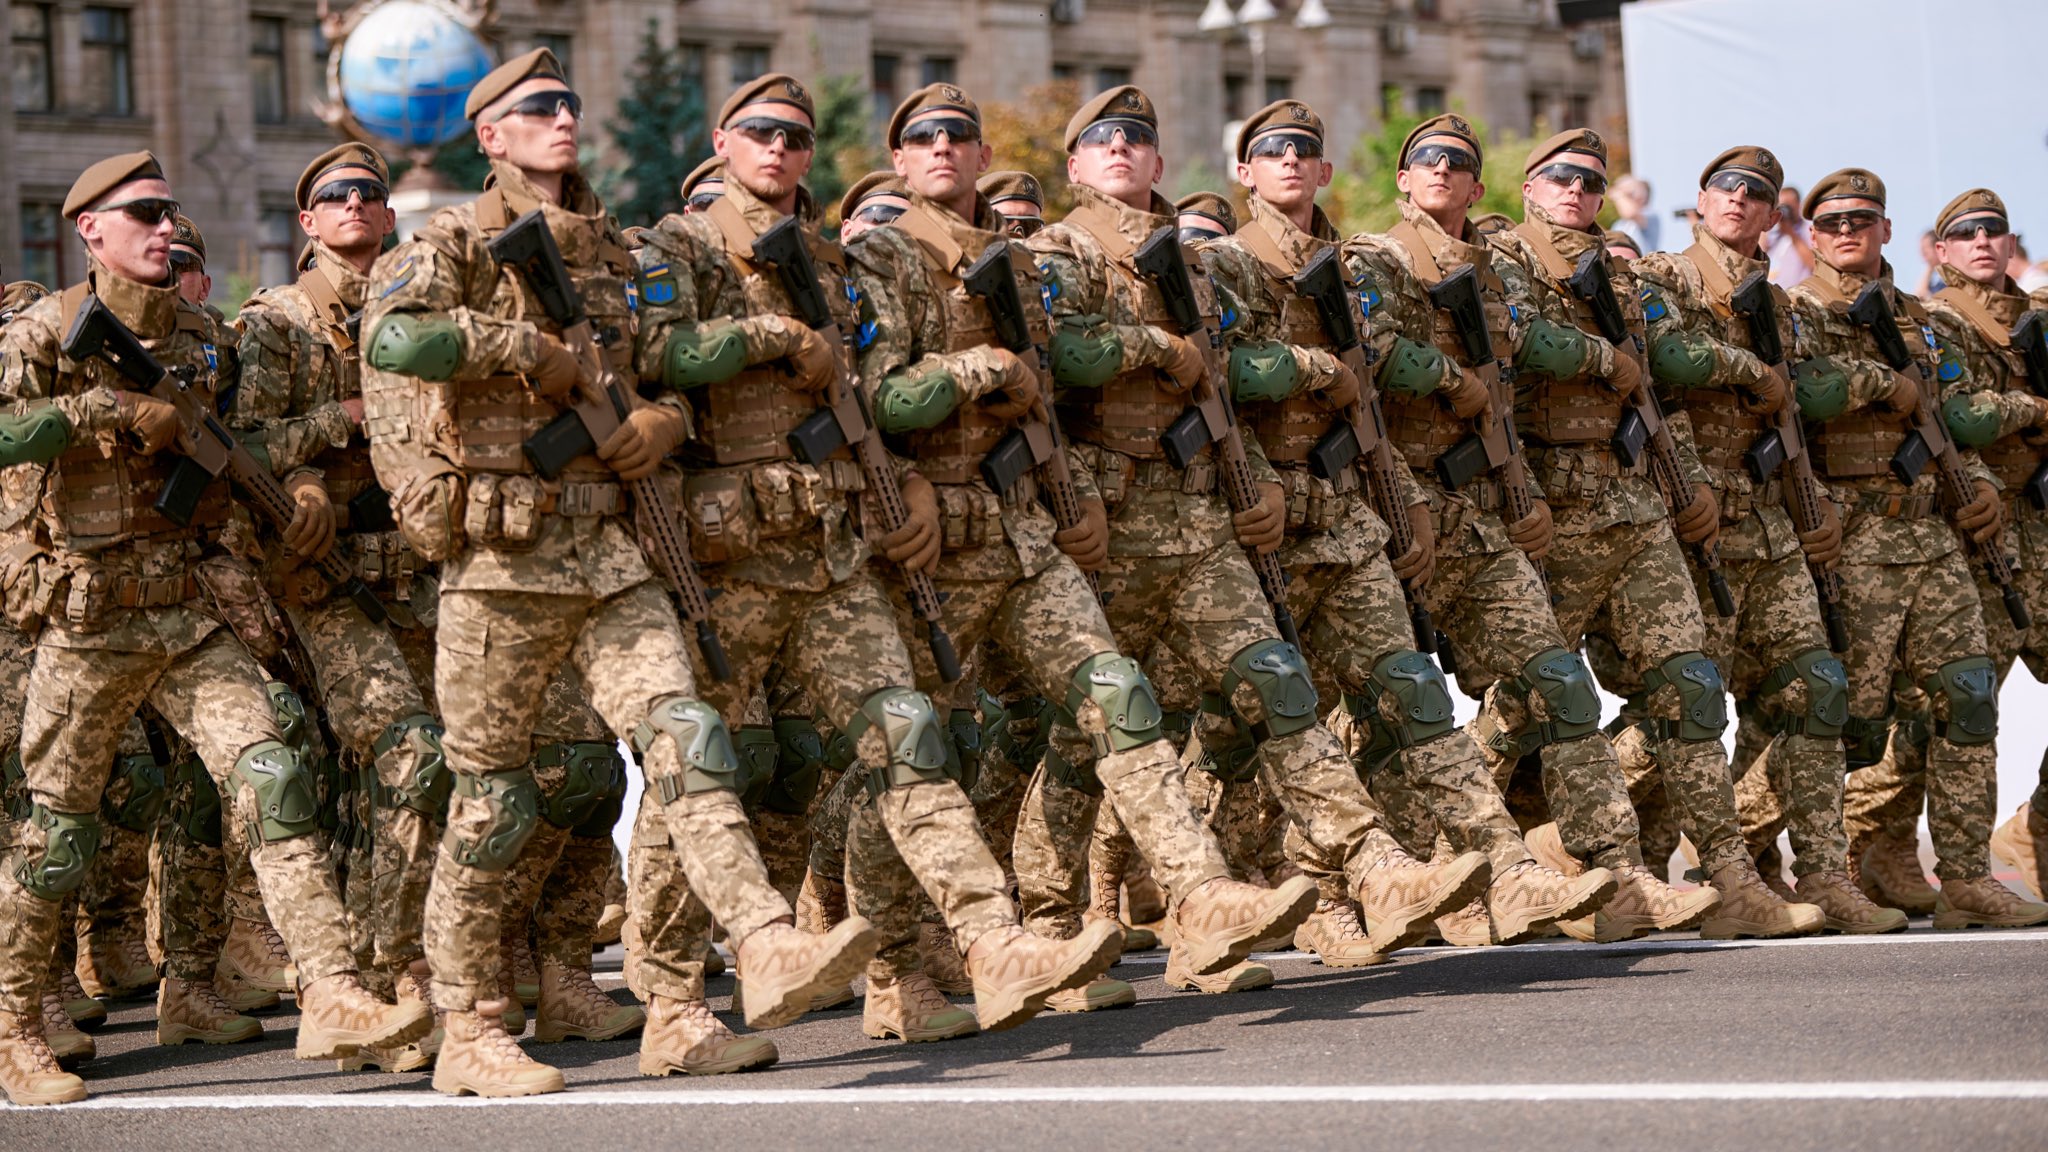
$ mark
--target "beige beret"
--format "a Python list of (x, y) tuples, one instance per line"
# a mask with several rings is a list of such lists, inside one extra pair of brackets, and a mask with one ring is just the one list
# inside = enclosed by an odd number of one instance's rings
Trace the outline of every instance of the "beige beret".
[(892, 149), (899, 148), (902, 130), (912, 118), (930, 112), (951, 112), (970, 120), (978, 127), (981, 123), (981, 116), (978, 106), (962, 88), (952, 84), (942, 83), (929, 85), (914, 92), (897, 107), (889, 120), (885, 136), (887, 146)]
[(300, 210), (308, 210), (311, 206), (311, 196), (320, 183), (322, 177), (335, 170), (346, 168), (361, 168), (371, 170), (388, 185), (390, 181), (388, 165), (378, 150), (365, 143), (349, 142), (338, 146), (320, 155), (303, 170), (295, 186), (295, 203)]
[(728, 97), (720, 110), (717, 123), (721, 128), (727, 125), (747, 106), (764, 103), (788, 104), (801, 108), (809, 120), (815, 125), (816, 113), (813, 98), (802, 83), (789, 75), (780, 73), (769, 73), (746, 83)]
[(1070, 152), (1074, 150), (1081, 134), (1088, 126), (1102, 119), (1127, 119), (1146, 123), (1156, 130), (1158, 122), (1153, 104), (1142, 90), (1126, 83), (1106, 90), (1084, 104), (1068, 122), (1064, 135), (1064, 148)]
[(113, 156), (91, 165), (77, 178), (63, 202), (61, 213), (66, 220), (72, 220), (124, 184), (145, 179), (165, 179), (162, 167), (152, 153), (146, 150)]
[(536, 48), (498, 66), (485, 75), (472, 89), (465, 103), (464, 112), (466, 118), (475, 121), (483, 110), (527, 79), (538, 77), (552, 78), (567, 83), (564, 71), (557, 57), (548, 48)]

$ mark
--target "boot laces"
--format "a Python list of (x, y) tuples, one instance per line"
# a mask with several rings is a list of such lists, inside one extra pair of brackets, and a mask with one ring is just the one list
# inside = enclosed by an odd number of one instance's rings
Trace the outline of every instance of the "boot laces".
[(930, 1015), (945, 1011), (950, 1007), (950, 1003), (928, 976), (920, 972), (905, 977), (897, 983), (907, 1008), (920, 1015)]
[(62, 996), (54, 990), (46, 990), (42, 996), (42, 1012), (47, 1031), (77, 1031), (76, 1025), (64, 1010)]
[(37, 1072), (54, 1074), (61, 1071), (54, 1054), (48, 1045), (43, 1024), (40, 1018), (32, 1019), (26, 1016), (17, 1016), (15, 1025), (5, 1034), (7, 1039), (14, 1040), (33, 1065)]
[(258, 925), (254, 936), (269, 961), (281, 967), (287, 966), (292, 962), (289, 950), (281, 936), (273, 926), (267, 923)]
[(1322, 922), (1322, 930), (1327, 939), (1346, 941), (1369, 939), (1354, 907), (1349, 901), (1326, 901), (1318, 903), (1317, 916)]
[(226, 1016), (231, 1017), (239, 1015), (223, 998), (210, 980), (197, 979), (185, 981), (186, 995), (197, 1002), (207, 1014), (214, 1016)]
[(607, 1013), (617, 1008), (618, 1004), (596, 986), (590, 973), (583, 969), (570, 968), (561, 970), (561, 988), (577, 1001), (586, 1010), (596, 1013)]

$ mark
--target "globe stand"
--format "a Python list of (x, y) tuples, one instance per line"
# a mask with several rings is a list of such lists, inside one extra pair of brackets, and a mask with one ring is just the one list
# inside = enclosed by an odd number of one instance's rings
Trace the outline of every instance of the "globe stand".
[(401, 241), (408, 238), (442, 208), (469, 202), (476, 194), (458, 188), (432, 167), (433, 152), (416, 150), (408, 154), (412, 167), (394, 184), (389, 197), (389, 206), (397, 217), (396, 234)]

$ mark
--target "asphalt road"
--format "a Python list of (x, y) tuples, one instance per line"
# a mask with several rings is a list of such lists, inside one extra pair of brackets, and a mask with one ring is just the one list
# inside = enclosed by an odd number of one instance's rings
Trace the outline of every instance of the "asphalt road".
[[(859, 1035), (856, 1008), (818, 1015), (774, 1034), (783, 1063), (764, 1073), (702, 1079), (638, 1077), (632, 1041), (531, 1048), (567, 1071), (570, 1093), (524, 1102), (456, 1102), (430, 1092), (427, 1075), (345, 1074), (290, 1060), (291, 1009), (271, 1015), (263, 1042), (226, 1049), (155, 1047), (148, 1004), (119, 1004), (85, 1073), (95, 1097), (79, 1108), (0, 1111), (0, 1148), (434, 1149), (754, 1147), (1255, 1148), (2043, 1148), (2048, 1140), (2048, 932), (1935, 934), (1920, 920), (1905, 937), (1716, 946), (1678, 937), (1602, 948), (1547, 941), (1511, 949), (1421, 949), (1380, 968), (1339, 974), (1289, 952), (1268, 959), (1280, 980), (1274, 989), (1217, 998), (1169, 991), (1160, 981), (1164, 954), (1130, 957), (1116, 972), (1140, 990), (1136, 1008), (1086, 1016), (1043, 1016), (1012, 1032), (929, 1046), (871, 1042)], [(601, 982), (617, 985), (615, 952), (600, 958)], [(713, 1007), (725, 1009), (731, 980), (712, 981)]]

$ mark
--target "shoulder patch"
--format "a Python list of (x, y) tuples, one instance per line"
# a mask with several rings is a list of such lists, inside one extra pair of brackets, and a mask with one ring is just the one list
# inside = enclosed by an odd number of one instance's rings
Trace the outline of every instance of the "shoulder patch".
[(1962, 362), (1953, 350), (1945, 346), (1937, 344), (1938, 359), (1937, 366), (1937, 378), (1944, 383), (1952, 383), (1961, 378), (1963, 371)]
[(1640, 290), (1639, 295), (1642, 306), (1645, 322), (1662, 320), (1668, 313), (1668, 307), (1659, 292), (1654, 288), (1646, 284)]
[(395, 271), (392, 283), (385, 289), (379, 298), (385, 298), (397, 292), (409, 284), (416, 271), (416, 261), (414, 257), (409, 256), (403, 260)]
[(641, 267), (637, 279), (637, 290), (639, 298), (652, 305), (665, 305), (671, 303), (677, 298), (678, 290), (671, 265), (665, 262)]

